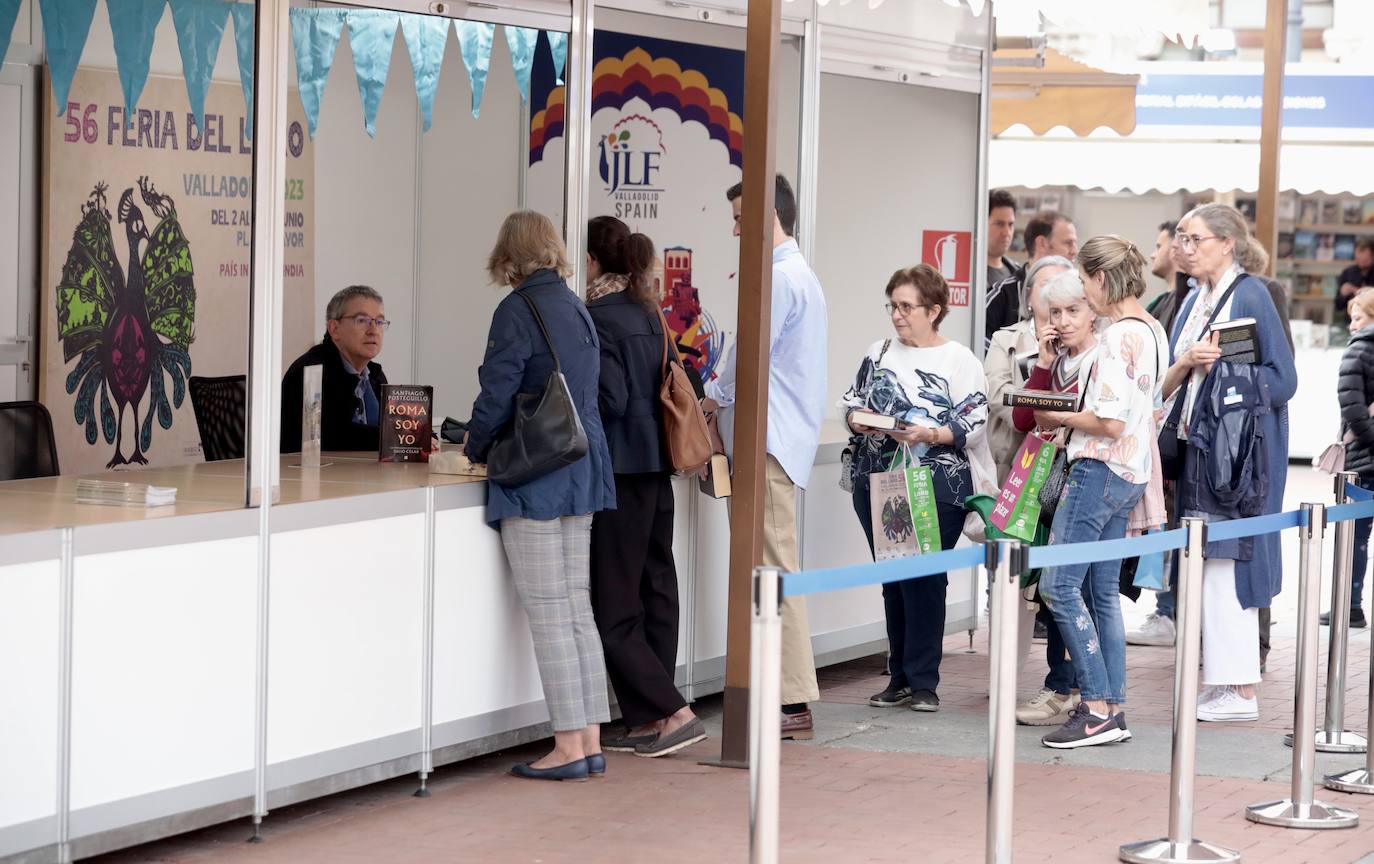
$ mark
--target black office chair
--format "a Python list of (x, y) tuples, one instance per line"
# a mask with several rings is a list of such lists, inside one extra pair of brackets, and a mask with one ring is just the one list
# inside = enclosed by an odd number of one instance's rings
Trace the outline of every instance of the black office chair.
[(0, 481), (55, 476), (59, 474), (58, 457), (51, 417), (44, 405), (32, 401), (0, 403)]
[(188, 382), (191, 401), (199, 432), (205, 462), (244, 458), (245, 449), (246, 375), (218, 377), (191, 377)]

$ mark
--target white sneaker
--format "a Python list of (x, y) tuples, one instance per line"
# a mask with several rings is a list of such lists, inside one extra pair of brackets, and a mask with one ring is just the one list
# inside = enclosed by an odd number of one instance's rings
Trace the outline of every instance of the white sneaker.
[(1079, 697), (1073, 693), (1063, 697), (1050, 688), (1043, 688), (1036, 696), (1016, 707), (1016, 719), (1019, 724), (1031, 726), (1044, 726), (1061, 725), (1066, 722), (1079, 701)]
[(1239, 690), (1231, 685), (1214, 689), (1210, 700), (1198, 706), (1197, 717), (1199, 721), (1224, 722), (1253, 721), (1259, 718), (1257, 697), (1246, 698), (1240, 695)]
[(1174, 646), (1176, 633), (1174, 621), (1169, 618), (1152, 612), (1139, 629), (1126, 633), (1126, 642), (1132, 645), (1155, 646)]

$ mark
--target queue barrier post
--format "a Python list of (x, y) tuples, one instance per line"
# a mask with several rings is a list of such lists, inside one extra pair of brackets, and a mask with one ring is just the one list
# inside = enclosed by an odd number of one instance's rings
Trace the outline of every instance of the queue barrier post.
[(1291, 796), (1286, 799), (1250, 805), (1245, 812), (1246, 818), (1252, 822), (1289, 828), (1325, 829), (1356, 827), (1359, 815), (1350, 810), (1314, 800), (1314, 785), (1316, 740), (1315, 705), (1319, 643), (1319, 618), (1322, 545), (1327, 509), (1320, 503), (1304, 503), (1302, 509), (1305, 519), (1299, 530), (1300, 543), (1299, 556), (1300, 565), (1297, 673), (1295, 683), (1295, 696)]
[[(1327, 775), (1324, 780), (1324, 786), (1329, 789), (1349, 793), (1374, 794), (1374, 748), (1367, 748), (1364, 767), (1337, 774)], [(1367, 715), (1368, 721), (1366, 740), (1374, 740), (1374, 664), (1371, 664), (1368, 697)]]
[(779, 852), (780, 714), (778, 707), (781, 703), (781, 620), (780, 615), (782, 571), (775, 567), (756, 567), (753, 572), (749, 704), (749, 810), (750, 864), (777, 864)]
[[(1347, 666), (1353, 574), (1354, 538), (1354, 520), (1336, 522), (1334, 538), (1334, 560), (1324, 719), (1323, 729), (1317, 733), (1315, 747), (1320, 752), (1359, 753), (1367, 750), (1366, 738), (1344, 728), (1344, 701)], [(1348, 502), (1347, 487), (1359, 481), (1355, 472), (1340, 472), (1335, 475), (1335, 503), (1339, 505)]]
[(1122, 845), (1119, 850), (1119, 860), (1133, 864), (1202, 864), (1206, 862), (1232, 862), (1240, 860), (1240, 852), (1195, 839), (1193, 832), (1194, 797), (1202, 590), (1206, 529), (1205, 520), (1189, 517), (1182, 520), (1187, 536), (1182, 565), (1179, 569), (1179, 584), (1175, 586), (1178, 628), (1175, 644), (1175, 677), (1168, 833), (1167, 837)]
[(1028, 569), (1027, 547), (1019, 541), (1002, 539), (986, 544), (985, 567), (990, 575), (991, 599), (989, 632), (990, 685), (988, 779), (988, 797), (985, 853), (987, 864), (1011, 864), (1012, 855), (1015, 749), (1015, 715), (1018, 656), (1018, 609), (1021, 577)]

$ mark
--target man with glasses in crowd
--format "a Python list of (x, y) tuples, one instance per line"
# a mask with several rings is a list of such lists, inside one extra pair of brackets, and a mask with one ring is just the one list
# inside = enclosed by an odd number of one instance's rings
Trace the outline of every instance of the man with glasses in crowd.
[(301, 443), (303, 374), (306, 366), (322, 365), (321, 445), (324, 451), (365, 451), (377, 449), (381, 389), (387, 382), (382, 366), (375, 361), (382, 348), (385, 332), (390, 323), (384, 316), (383, 298), (369, 286), (355, 285), (342, 289), (333, 296), (327, 307), (326, 333), (320, 343), (312, 347), (292, 363), (283, 378), (281, 412), (281, 452), (300, 452)]

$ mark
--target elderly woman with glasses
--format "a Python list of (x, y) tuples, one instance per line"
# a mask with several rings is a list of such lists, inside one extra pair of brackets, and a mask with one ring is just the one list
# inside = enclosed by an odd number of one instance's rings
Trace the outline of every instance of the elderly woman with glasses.
[[(967, 347), (941, 336), (938, 329), (949, 310), (949, 287), (939, 271), (925, 264), (894, 272), (886, 288), (887, 309), (895, 336), (873, 342), (862, 360), (854, 383), (838, 404), (851, 431), (853, 498), (855, 512), (873, 550), (869, 474), (921, 465), (931, 469), (942, 549), (954, 548), (965, 523), (964, 501), (970, 496), (995, 490), (994, 465), (985, 439), (988, 413), (985, 377), (981, 363)], [(889, 643), (891, 679), (887, 688), (869, 700), (875, 707), (894, 707), (909, 703), (914, 711), (937, 711), (940, 705), (937, 693), (944, 629), (947, 576), (938, 575), (883, 584), (883, 594)], [(856, 409), (897, 419), (896, 428), (882, 431), (852, 421)]]
[[(1250, 236), (1243, 215), (1227, 205), (1207, 204), (1188, 213), (1180, 223), (1177, 238), (1196, 286), (1179, 310), (1169, 340), (1174, 361), (1163, 380), (1170, 418), (1177, 417), (1177, 433), (1185, 445), (1183, 471), (1177, 482), (1177, 513), (1214, 520), (1281, 512), (1284, 494), (1288, 451), (1287, 403), (1297, 390), (1297, 372), (1280, 316), (1264, 282), (1242, 269)], [(1242, 721), (1259, 719), (1255, 685), (1260, 681), (1259, 610), (1269, 606), (1281, 589), (1283, 565), (1278, 534), (1208, 543), (1203, 580), (1203, 691), (1199, 696), (1198, 719), (1208, 721)], [(1258, 512), (1237, 512), (1212, 494), (1207, 478), (1208, 452), (1194, 445), (1207, 431), (1192, 427), (1214, 386), (1214, 365), (1221, 355), (1211, 325), (1241, 318), (1255, 319), (1259, 357), (1252, 370), (1257, 392), (1235, 392), (1225, 404), (1244, 404), (1256, 412), (1257, 431), (1267, 446), (1266, 463), (1259, 472), (1268, 483)]]

